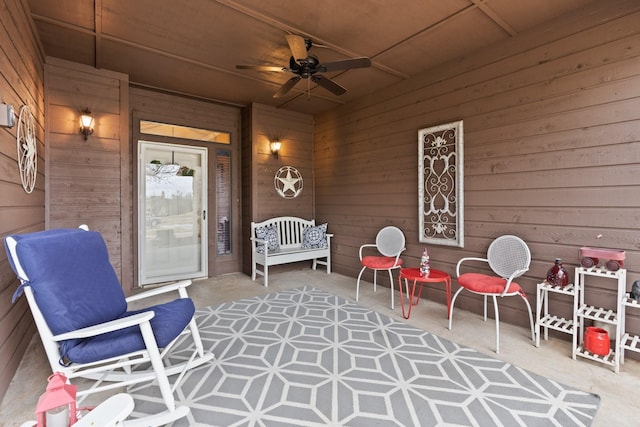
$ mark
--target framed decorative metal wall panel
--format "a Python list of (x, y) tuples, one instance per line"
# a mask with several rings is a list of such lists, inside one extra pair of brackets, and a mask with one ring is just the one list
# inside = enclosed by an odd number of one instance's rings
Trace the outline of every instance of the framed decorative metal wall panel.
[(431, 244), (464, 247), (464, 227), (463, 174), (464, 170), (463, 153), (463, 120), (427, 128), (420, 129), (418, 133), (418, 152), (419, 156), (418, 177), (419, 241)]

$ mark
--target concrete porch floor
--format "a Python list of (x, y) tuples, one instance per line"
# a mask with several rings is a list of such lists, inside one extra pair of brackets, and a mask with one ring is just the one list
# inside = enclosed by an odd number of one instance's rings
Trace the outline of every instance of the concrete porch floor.
[[(500, 354), (493, 352), (495, 343), (494, 323), (491, 318), (485, 323), (479, 315), (456, 308), (452, 331), (448, 330), (446, 306), (428, 300), (433, 290), (425, 288), (422, 301), (414, 307), (409, 321), (402, 318), (399, 300), (399, 292), (395, 291), (396, 308), (391, 311), (389, 288), (380, 286), (374, 294), (372, 284), (362, 283), (359, 304), (386, 315), (403, 321), (447, 339), (454, 341), (564, 384), (597, 394), (601, 396), (601, 405), (593, 426), (637, 426), (640, 407), (637, 397), (640, 374), (640, 362), (627, 358), (617, 375), (610, 367), (581, 358), (574, 361), (571, 357), (571, 341), (551, 337), (548, 341), (542, 341), (540, 348), (536, 348), (531, 340), (527, 329), (501, 323)], [(270, 274), (269, 288), (264, 287), (261, 280), (254, 282), (244, 274), (232, 274), (196, 282), (188, 289), (198, 308), (239, 299), (306, 285), (316, 287), (351, 300), (355, 300), (356, 279), (335, 273), (328, 275), (322, 270), (301, 269)], [(0, 405), (0, 426), (20, 426), (23, 422), (35, 419), (35, 407), (39, 396), (44, 392), (47, 377), (51, 374), (39, 337), (35, 335), (31, 341), (29, 348)], [(107, 396), (90, 396), (82, 405), (96, 405)], [(530, 304), (535, 305), (535, 296), (529, 295)]]

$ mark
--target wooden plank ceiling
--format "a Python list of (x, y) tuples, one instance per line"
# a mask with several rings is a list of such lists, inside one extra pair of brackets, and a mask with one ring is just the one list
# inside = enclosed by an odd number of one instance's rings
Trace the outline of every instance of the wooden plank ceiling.
[[(134, 0), (28, 0), (45, 55), (129, 74), (132, 83), (240, 105), (256, 102), (311, 114), (319, 113), (402, 80), (422, 73), (437, 65), (458, 58), (489, 45), (503, 41), (572, 10), (583, 7), (594, 0), (406, 0), (401, 2), (381, 0), (301, 0), (280, 2), (259, 0)], [(288, 66), (291, 53), (284, 38), (288, 33), (310, 38), (314, 44), (310, 51), (323, 63), (361, 56), (371, 57), (372, 67), (323, 74), (348, 89), (339, 97), (303, 78), (285, 98), (274, 99), (272, 95), (293, 75), (288, 72), (274, 73), (236, 69), (236, 64)]]

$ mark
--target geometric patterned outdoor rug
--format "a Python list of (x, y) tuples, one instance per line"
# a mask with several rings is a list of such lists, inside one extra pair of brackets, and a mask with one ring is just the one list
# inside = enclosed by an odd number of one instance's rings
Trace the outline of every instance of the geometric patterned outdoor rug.
[[(205, 345), (214, 355), (213, 362), (188, 372), (175, 392), (177, 402), (191, 407), (191, 413), (171, 426), (526, 426), (589, 426), (599, 406), (600, 398), (596, 395), (576, 390), (368, 309), (342, 298), (311, 287), (303, 287), (240, 300), (198, 310), (196, 316)], [(134, 418), (161, 411), (163, 407), (158, 388), (152, 384), (128, 388), (135, 400)]]

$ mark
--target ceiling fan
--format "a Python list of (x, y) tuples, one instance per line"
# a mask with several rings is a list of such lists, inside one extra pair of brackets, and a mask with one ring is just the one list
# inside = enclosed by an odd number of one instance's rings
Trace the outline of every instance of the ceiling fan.
[(306, 79), (310, 87), (311, 81), (337, 95), (341, 95), (345, 93), (347, 89), (332, 80), (319, 74), (329, 72), (347, 70), (357, 68), (365, 68), (371, 66), (371, 60), (367, 57), (361, 57), (325, 63), (320, 63), (319, 59), (308, 52), (313, 45), (310, 39), (295, 35), (287, 35), (286, 39), (292, 54), (288, 67), (282, 67), (266, 65), (260, 65), (256, 66), (248, 65), (236, 65), (236, 69), (244, 69), (271, 72), (290, 72), (295, 75), (284, 83), (281, 87), (272, 97), (277, 98), (284, 97), (301, 79)]

